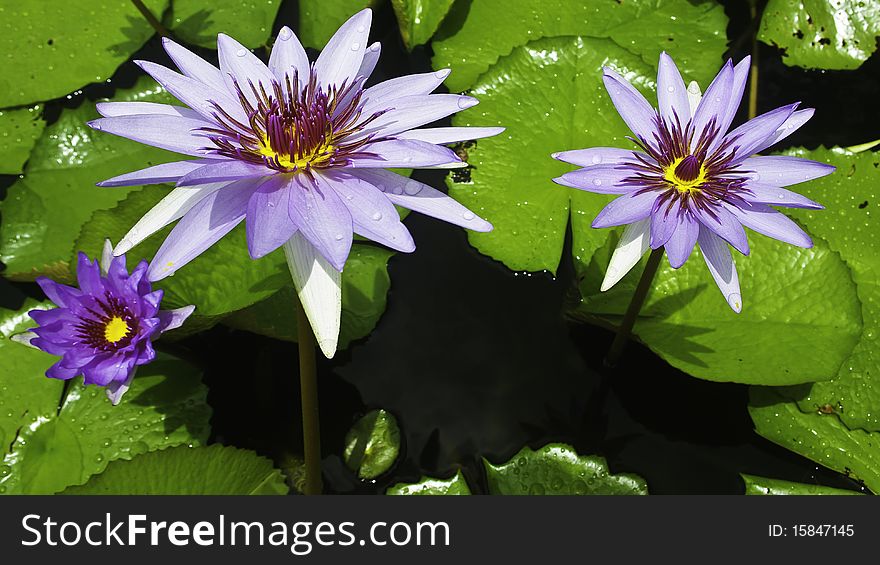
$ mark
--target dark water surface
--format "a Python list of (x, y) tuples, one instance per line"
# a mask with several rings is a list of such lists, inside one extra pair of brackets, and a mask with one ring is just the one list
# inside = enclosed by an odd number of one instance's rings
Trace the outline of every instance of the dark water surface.
[[(469, 247), (463, 230), (414, 213), (405, 220), (419, 247), (414, 254), (396, 254), (389, 263), (392, 286), (386, 311), (372, 335), (318, 365), (326, 491), (337, 493), (380, 493), (391, 481), (416, 480), (422, 474), (447, 476), (460, 467), (473, 485), (481, 485), (481, 456), (499, 463), (527, 444), (535, 448), (552, 440), (572, 443), (580, 453), (605, 455), (613, 472), (631, 471), (645, 477), (652, 493), (742, 493), (739, 472), (856, 489), (854, 482), (756, 436), (747, 411), (748, 391), (745, 385), (704, 382), (675, 370), (645, 348), (632, 343), (618, 370), (609, 371), (600, 364), (613, 334), (597, 327), (566, 324), (561, 315), (563, 302), (575, 284), (568, 251), (555, 279), (545, 274), (515, 274)], [(278, 460), (301, 449), (296, 345), (219, 327), (175, 344), (203, 366), (213, 409), (213, 440), (255, 450)], [(787, 146), (854, 145), (880, 136), (880, 58), (876, 54), (857, 71), (837, 72), (806, 71), (782, 65), (777, 50), (761, 45), (759, 113), (798, 100), (818, 111), (811, 122), (786, 140)], [(371, 408), (385, 408), (397, 416), (405, 439), (401, 460), (391, 473), (375, 482), (362, 483), (340, 463), (344, 434), (357, 418)], [(408, 55), (400, 44), (392, 11), (387, 7), (376, 14), (373, 38), (384, 44), (378, 73), (387, 76), (430, 70), (430, 53), (423, 47)], [(109, 85), (86, 87), (85, 94), (46, 106), (51, 120), (60, 110), (112, 94), (113, 85), (130, 86), (136, 75), (135, 67), (127, 62)], [(724, 3), (731, 21), (728, 35), (735, 50), (728, 55), (738, 60), (751, 50), (751, 40), (735, 41), (749, 30), (747, 3), (731, 0)], [(36, 285), (0, 281), (1, 306), (17, 308), (25, 294), (40, 297)], [(296, 2), (285, 2), (275, 27), (296, 22)], [(167, 62), (155, 39), (135, 57)], [(416, 172), (417, 178), (445, 191), (441, 172)], [(15, 177), (0, 177), (3, 194)], [(737, 122), (745, 119), (745, 103)]]

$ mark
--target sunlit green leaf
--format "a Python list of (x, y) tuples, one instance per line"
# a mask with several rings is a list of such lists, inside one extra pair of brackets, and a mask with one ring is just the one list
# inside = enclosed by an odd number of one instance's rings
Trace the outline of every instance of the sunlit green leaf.
[(187, 363), (165, 354), (159, 354), (156, 361), (139, 369), (130, 389), (117, 406), (110, 404), (102, 387), (84, 386), (79, 378), (72, 383), (62, 403), (63, 382), (46, 378), (45, 371), (58, 358), (19, 343), (9, 341), (8, 337), (31, 326), (25, 312), (36, 305), (30, 302), (19, 312), (2, 311), (3, 337), (0, 341), (0, 357), (0, 437), (4, 450), (0, 468), (0, 493), (50, 494), (84, 482), (92, 475), (103, 471), (109, 462), (119, 459), (129, 459), (141, 453), (181, 444), (199, 444), (207, 440), (211, 410), (205, 402), (207, 390), (202, 384), (200, 373)]
[(395, 417), (387, 411), (380, 409), (371, 411), (356, 422), (346, 435), (343, 456), (347, 466), (358, 474), (361, 479), (375, 479), (389, 470), (394, 464), (400, 452), (401, 437), (399, 428)]
[(484, 460), (490, 494), (509, 495), (648, 495), (647, 485), (640, 477), (630, 474), (611, 474), (604, 458), (596, 456), (579, 456), (571, 446), (563, 444), (549, 444), (536, 451), (526, 447), (506, 463), (496, 465)]
[(213, 0), (209, 2), (202, 0), (173, 0), (171, 10), (167, 13), (166, 24), (172, 31), (176, 39), (207, 48), (216, 49), (217, 34), (221, 32), (231, 36), (249, 48), (255, 48), (265, 44), (269, 38), (273, 24), (282, 0), (254, 0), (248, 5), (236, 0)]
[(870, 0), (769, 0), (762, 16), (758, 39), (766, 43), (775, 45), (784, 50), (783, 60), (786, 64), (808, 68), (839, 69), (856, 69), (876, 50), (876, 38), (880, 33), (880, 3)]
[[(609, 38), (619, 46), (638, 56), (655, 69), (661, 51), (668, 51), (676, 60), (684, 74), (703, 83), (711, 79), (722, 62), (721, 57), (726, 47), (726, 33), (727, 21), (722, 6), (712, 1), (696, 3), (685, 0), (637, 0), (597, 2), (575, 2), (568, 0), (544, 0), (540, 2), (511, 2), (504, 0), (479, 0), (455, 3), (433, 43), (435, 68), (451, 67), (453, 72), (446, 82), (451, 91), (466, 90), (477, 82), (477, 78), (501, 57), (510, 53), (514, 48), (544, 37), (575, 36), (589, 36), (595, 38)], [(542, 90), (553, 81), (546, 77), (533, 87)], [(510, 76), (514, 80), (531, 82), (530, 77)]]
[[(73, 242), (82, 227), (96, 210), (111, 208), (134, 188), (98, 188), (94, 183), (120, 174), (164, 162), (180, 159), (180, 155), (93, 130), (85, 124), (98, 116), (93, 103), (86, 101), (76, 109), (63, 111), (57, 122), (46, 128), (33, 150), (23, 177), (12, 186), (2, 204), (3, 221), (0, 225), (0, 259), (7, 265), (6, 276), (18, 280), (30, 280), (41, 274), (50, 274), (58, 278), (70, 279), (68, 262), (74, 250)], [(167, 102), (173, 99), (151, 80), (143, 77), (132, 89), (120, 91), (113, 100)]]
[(457, 471), (455, 475), (449, 479), (439, 479), (428, 477), (424, 477), (417, 483), (398, 483), (390, 487), (386, 491), (386, 495), (470, 495), (471, 492), (461, 472)]
[[(880, 204), (880, 155), (869, 151), (853, 155), (839, 148), (831, 149), (821, 148), (813, 151), (794, 149), (787, 154), (830, 163), (837, 167), (837, 172), (829, 176), (796, 186), (796, 190), (825, 205), (827, 209), (819, 211), (793, 210), (792, 215), (803, 223), (811, 233), (827, 240), (829, 247), (838, 253), (846, 263), (857, 286), (863, 324), (860, 340), (833, 380), (815, 384), (804, 397), (799, 390), (781, 391), (798, 400), (801, 410), (811, 412), (829, 405), (849, 427), (880, 431), (880, 340), (880, 241), (880, 222), (877, 209)], [(813, 299), (824, 303), (832, 299), (833, 287), (825, 287)]]
[[(89, 83), (103, 81), (112, 75), (118, 66), (138, 50), (155, 32), (130, 0), (79, 0), (74, 4), (66, 5), (45, 1), (26, 1), (4, 0), (0, 5), (0, 52), (5, 54), (0, 60), (0, 107), (26, 105), (63, 96)], [(168, 0), (145, 0), (144, 4), (154, 14), (161, 15), (168, 5)]]
[(31, 107), (7, 109), (0, 110), (0, 174), (17, 174), (21, 173), (33, 147), (45, 128), (45, 122), (42, 116), (43, 105), (36, 105)]
[(855, 491), (841, 489), (819, 485), (798, 483), (794, 482), (751, 475), (743, 474), (741, 476), (745, 484), (745, 495), (857, 495), (862, 494)]
[(436, 31), (455, 0), (392, 0), (392, 5), (398, 20), (401, 33), (405, 45), (410, 49), (414, 47), (428, 42)]
[(330, 38), (343, 23), (356, 13), (367, 7), (376, 7), (382, 0), (299, 0), (299, 20), (298, 37), (304, 46), (318, 49), (322, 49)]
[(795, 403), (775, 389), (768, 387), (751, 387), (750, 392), (750, 402), (749, 411), (758, 434), (769, 440), (829, 468), (862, 482), (874, 493), (880, 493), (880, 433), (847, 428), (836, 414), (817, 411), (810, 413), (802, 412)]
[(143, 454), (130, 461), (118, 461), (113, 463), (101, 474), (95, 476), (84, 485), (66, 489), (63, 494), (74, 495), (286, 495), (288, 488), (280, 471), (274, 468), (272, 462), (250, 451), (217, 445), (206, 447), (175, 447)]

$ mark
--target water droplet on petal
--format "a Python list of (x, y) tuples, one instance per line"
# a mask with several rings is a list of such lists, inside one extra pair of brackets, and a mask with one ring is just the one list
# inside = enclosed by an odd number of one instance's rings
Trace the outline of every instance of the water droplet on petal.
[(343, 234), (339, 233), (341, 234), (336, 234), (335, 239), (337, 241), (342, 241), (344, 237)]
[(593, 164), (597, 164), (601, 163), (602, 159), (600, 155), (597, 154), (592, 157), (592, 162)]
[(281, 30), (279, 34), (279, 38), (284, 41), (289, 40), (292, 35), (292, 33), (290, 29), (285, 27)]
[(372, 219), (375, 221), (378, 221), (382, 219), (383, 216), (381, 212), (376, 212), (372, 215)]
[(244, 57), (246, 54), (246, 50), (244, 49), (240, 49), (236, 52), (236, 56), (240, 57)]
[(675, 90), (674, 86), (668, 86), (667, 89), (667, 91), (671, 93), (675, 91)]
[(417, 181), (410, 180), (404, 187), (403, 191), (408, 195), (413, 195), (418, 194), (421, 190), (421, 186)]
[(360, 48), (360, 44), (358, 42), (354, 42), (353, 44), (352, 42), (351, 49), (352, 51), (356, 51)]
[(462, 216), (465, 220), (469, 221), (474, 219), (475, 218), (475, 214), (469, 211), (462, 212)]
[(594, 178), (593, 180), (593, 184), (597, 186), (599, 186), (602, 184), (602, 180), (598, 178)]

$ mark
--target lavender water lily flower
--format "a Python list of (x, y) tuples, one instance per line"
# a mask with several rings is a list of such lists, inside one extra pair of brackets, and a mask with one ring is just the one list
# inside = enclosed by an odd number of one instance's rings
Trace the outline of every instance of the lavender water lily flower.
[(448, 75), (449, 70), (399, 77), (364, 88), (381, 52), (378, 43), (367, 45), (372, 13), (367, 8), (343, 24), (311, 65), (301, 44), (289, 28), (281, 28), (267, 65), (236, 41), (225, 35), (218, 35), (219, 69), (167, 38), (164, 47), (181, 74), (154, 63), (138, 61), (141, 68), (188, 107), (137, 102), (99, 103), (98, 110), (104, 118), (91, 122), (92, 128), (197, 158), (154, 166), (98, 183), (108, 187), (173, 182), (177, 186), (123, 237), (114, 252), (120, 255), (162, 227), (180, 220), (158, 251), (147, 274), (151, 281), (173, 274), (244, 220), (250, 257), (259, 258), (282, 246), (299, 296), (324, 355), (331, 357), (336, 350), (341, 310), (340, 276), (356, 233), (399, 251), (412, 252), (416, 246), (393, 205), (405, 207), (475, 231), (490, 231), (492, 226), (452, 199), (429, 186), (384, 169), (389, 168), (449, 168), (466, 166), (445, 144), (499, 134), (503, 128), (454, 127), (415, 129), (477, 104), (473, 97), (432, 93)]
[(47, 377), (67, 380), (82, 374), (85, 383), (105, 387), (111, 402), (116, 405), (129, 387), (138, 366), (151, 362), (156, 355), (151, 342), (164, 332), (179, 327), (194, 310), (193, 305), (169, 311), (159, 310), (163, 290), (153, 290), (147, 277), (148, 263), (142, 260), (129, 275), (124, 254), (113, 258), (111, 245), (107, 240), (100, 265), (80, 252), (77, 268), (78, 288), (57, 283), (45, 277), (39, 277), (36, 281), (57, 308), (46, 310), (31, 310), (29, 314), (39, 326), (16, 339), (51, 354), (62, 358), (46, 372)]
[(728, 244), (746, 256), (750, 253), (744, 226), (775, 239), (808, 249), (813, 244), (809, 236), (794, 222), (770, 206), (817, 209), (823, 206), (783, 187), (821, 177), (835, 171), (833, 166), (800, 158), (781, 156), (754, 156), (794, 132), (814, 115), (812, 109), (798, 110), (798, 103), (784, 106), (761, 115), (728, 132), (741, 101), (749, 69), (748, 57), (735, 66), (729, 60), (702, 96), (696, 81), (686, 87), (676, 65), (665, 52), (660, 57), (657, 85), (658, 107), (656, 111), (628, 81), (606, 66), (603, 81), (616, 108), (635, 136), (630, 139), (641, 149), (594, 148), (556, 153), (554, 158), (583, 167), (554, 180), (560, 184), (596, 193), (620, 195), (601, 211), (591, 224), (595, 229), (627, 225), (610, 263), (600, 290), (608, 290), (628, 272), (648, 249), (665, 248), (671, 267), (681, 268), (697, 243), (717, 285), (734, 311), (741, 312), (742, 301), (738, 277)]

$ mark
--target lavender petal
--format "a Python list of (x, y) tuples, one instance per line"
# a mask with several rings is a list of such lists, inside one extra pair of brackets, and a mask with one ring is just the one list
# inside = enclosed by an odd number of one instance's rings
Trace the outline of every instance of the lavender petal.
[(733, 130), (725, 136), (725, 141), (732, 141), (737, 157), (736, 162), (741, 161), (753, 155), (758, 148), (766, 145), (767, 140), (775, 135), (776, 131), (787, 121), (797, 107), (799, 103), (794, 103), (771, 111), (752, 119)]
[(165, 50), (174, 63), (183, 74), (188, 77), (198, 81), (220, 92), (224, 92), (226, 88), (220, 70), (197, 55), (166, 37), (161, 40)]
[(449, 148), (415, 140), (392, 140), (366, 144), (361, 151), (377, 155), (375, 156), (354, 157), (349, 167), (354, 168), (428, 168), (460, 163), (460, 158)]
[(813, 244), (811, 238), (793, 221), (783, 214), (766, 205), (754, 203), (756, 204), (748, 204), (738, 207), (731, 207), (731, 211), (744, 226), (772, 238), (803, 248), (811, 248)]
[(182, 118), (174, 116), (150, 115), (136, 115), (107, 118), (101, 118), (88, 122), (89, 126), (96, 130), (112, 134), (166, 150), (196, 156), (203, 156), (209, 152), (206, 148), (207, 141), (204, 136), (197, 134), (197, 130), (208, 125), (204, 121)]
[(431, 128), (415, 129), (403, 132), (394, 136), (398, 139), (412, 140), (421, 141), (434, 144), (445, 144), (491, 137), (499, 134), (506, 130), (502, 127), (443, 127), (439, 128)]
[(674, 269), (680, 268), (687, 260), (692, 252), (697, 241), (700, 230), (700, 223), (696, 221), (686, 214), (680, 216), (680, 221), (674, 232), (665, 244), (665, 248), (670, 265)]
[(637, 162), (636, 155), (638, 155), (650, 162), (652, 161), (645, 153), (624, 149), (605, 147), (595, 147), (586, 149), (572, 150), (554, 153), (552, 157), (558, 160), (579, 166), (584, 167), (595, 165), (617, 165), (626, 162)]
[(691, 117), (686, 87), (679, 71), (671, 57), (665, 51), (660, 54), (657, 85), (658, 109), (661, 116), (671, 124), (675, 124), (677, 119), (679, 123), (686, 124)]
[(658, 194), (650, 191), (639, 194), (631, 193), (618, 197), (606, 206), (595, 218), (592, 223), (592, 228), (604, 228), (627, 224), (639, 221), (646, 218), (650, 215)]
[(707, 228), (701, 227), (699, 232), (698, 241), (702, 254), (709, 270), (719, 289), (732, 309), (737, 313), (742, 311), (742, 300), (738, 275), (729, 247), (725, 241)]
[(641, 93), (636, 90), (630, 83), (609, 67), (603, 67), (603, 81), (615, 107), (623, 120), (636, 136), (649, 141), (653, 140), (653, 135), (655, 128), (655, 117), (656, 113)]
[(330, 39), (315, 63), (315, 72), (320, 84), (326, 89), (335, 86), (340, 86), (344, 83), (350, 84), (355, 78), (362, 64), (370, 30), (372, 15), (371, 9), (366, 9), (357, 13), (342, 25)]
[(632, 176), (634, 172), (630, 169), (621, 167), (617, 165), (611, 164), (607, 165), (594, 165), (566, 173), (552, 180), (556, 183), (565, 186), (600, 194), (625, 194), (641, 188), (635, 185), (624, 184), (624, 180)]
[(732, 245), (737, 250), (744, 255), (749, 255), (750, 251), (747, 236), (743, 227), (738, 218), (727, 209), (720, 206), (716, 206), (711, 209), (711, 213), (702, 209), (691, 210), (697, 220), (704, 226), (709, 229)]
[(208, 160), (191, 160), (166, 163), (127, 173), (96, 183), (100, 187), (110, 187), (133, 186), (171, 182), (175, 182), (181, 177), (205, 165)]
[(218, 56), (223, 79), (230, 93), (237, 93), (236, 84), (244, 96), (254, 108), (258, 106), (261, 97), (258, 93), (263, 92), (270, 94), (274, 92), (275, 77), (266, 65), (249, 50), (240, 43), (227, 35), (220, 33), (217, 38)]
[(293, 182), (290, 175), (276, 175), (260, 185), (250, 198), (247, 206), (246, 229), (248, 248), (251, 258), (256, 259), (262, 257), (278, 248), (291, 238), (297, 227), (291, 218), (288, 212), (290, 205), (290, 191), (298, 190), (299, 186)]
[(811, 160), (788, 156), (755, 156), (744, 160), (738, 170), (750, 171), (754, 174), (745, 174), (755, 181), (776, 186), (787, 186), (819, 178), (831, 174), (836, 170), (834, 166)]
[(268, 67), (278, 82), (286, 87), (287, 77), (293, 83), (293, 77), (297, 77), (300, 86), (307, 84), (310, 77), (310, 64), (305, 50), (300, 41), (289, 27), (283, 26), (279, 32), (270, 55)]
[(335, 191), (315, 185), (302, 175), (294, 175), (292, 180), (298, 184), (298, 188), (290, 191), (289, 214), (299, 231), (336, 270), (342, 271), (350, 251), (353, 234), (351, 215)]
[(214, 160), (186, 174), (178, 180), (177, 187), (190, 186), (238, 180), (249, 177), (262, 177), (273, 175), (277, 172), (261, 164), (250, 163), (245, 161), (229, 160)]

